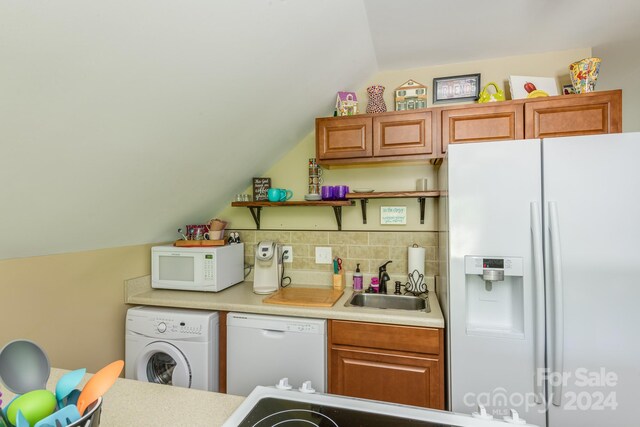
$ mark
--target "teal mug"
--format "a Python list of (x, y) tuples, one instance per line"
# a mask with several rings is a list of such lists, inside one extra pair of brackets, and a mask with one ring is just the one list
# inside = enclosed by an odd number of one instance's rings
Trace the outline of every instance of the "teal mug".
[(283, 202), (290, 199), (294, 193), (292, 191), (287, 189), (272, 188), (268, 190), (268, 200), (272, 202)]

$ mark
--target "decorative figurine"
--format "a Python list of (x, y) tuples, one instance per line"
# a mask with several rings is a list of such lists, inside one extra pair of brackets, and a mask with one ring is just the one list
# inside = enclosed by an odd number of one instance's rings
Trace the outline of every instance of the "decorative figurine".
[(427, 87), (413, 80), (408, 80), (399, 87), (395, 89), (395, 111), (411, 110), (427, 108)]
[(336, 106), (336, 111), (338, 116), (354, 115), (357, 114), (357, 108), (358, 104), (357, 97), (355, 92), (340, 91), (337, 93)]

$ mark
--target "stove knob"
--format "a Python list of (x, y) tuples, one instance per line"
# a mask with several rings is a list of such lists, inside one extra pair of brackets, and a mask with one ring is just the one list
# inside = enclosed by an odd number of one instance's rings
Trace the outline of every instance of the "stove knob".
[(158, 332), (163, 333), (167, 330), (167, 327), (165, 323), (163, 322), (162, 322), (158, 324), (157, 328)]
[(520, 418), (518, 413), (516, 410), (512, 409), (509, 411), (511, 412), (511, 416), (506, 416), (504, 417), (504, 421), (508, 423), (522, 425), (526, 424), (525, 420)]
[(289, 383), (287, 378), (286, 377), (281, 379), (280, 380), (278, 384), (276, 384), (276, 388), (279, 389), (284, 390), (288, 390), (292, 389), (292, 387)]
[(480, 419), (490, 420), (493, 419), (493, 415), (487, 414), (486, 409), (483, 405), (478, 405), (478, 412), (474, 412), (472, 413), (472, 417)]
[(311, 381), (304, 381), (302, 385), (299, 389), (300, 392), (305, 393), (315, 393), (315, 391), (317, 390), (313, 389)]

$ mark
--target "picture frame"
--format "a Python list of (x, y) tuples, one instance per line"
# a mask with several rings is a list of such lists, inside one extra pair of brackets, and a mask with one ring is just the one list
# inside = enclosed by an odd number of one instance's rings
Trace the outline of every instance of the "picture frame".
[(477, 100), (479, 96), (481, 73), (473, 74), (453, 76), (433, 78), (433, 103), (468, 101)]
[(268, 191), (271, 187), (271, 178), (265, 177), (252, 177), (253, 185), (252, 184), (253, 191), (253, 201), (268, 201)]
[(558, 90), (558, 85), (555, 77), (518, 76), (513, 76), (509, 76), (509, 83), (511, 95), (511, 99), (520, 99), (533, 98), (543, 96), (555, 96), (559, 95)]

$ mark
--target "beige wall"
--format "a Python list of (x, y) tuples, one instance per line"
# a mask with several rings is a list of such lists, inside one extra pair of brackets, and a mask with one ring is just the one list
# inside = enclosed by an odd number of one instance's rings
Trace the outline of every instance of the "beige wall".
[(623, 89), (623, 132), (629, 132), (640, 131), (640, 95), (640, 57), (637, 53), (640, 42), (640, 37), (633, 40), (629, 40), (596, 47), (593, 48), (593, 55), (602, 58), (600, 73), (596, 86), (596, 90)]
[[(409, 79), (414, 79), (429, 86), (429, 97), (433, 78), (460, 74), (481, 73), (482, 82), (496, 81), (499, 85), (508, 89), (508, 75), (552, 76), (558, 78), (559, 85), (570, 83), (567, 66), (574, 61), (591, 55), (591, 49), (586, 48), (558, 52), (493, 59), (463, 63), (378, 73), (358, 91), (359, 107), (363, 112), (367, 103), (366, 87), (373, 83), (379, 83), (388, 88), (384, 96), (389, 110), (393, 109), (393, 89)], [(437, 231), (437, 200), (427, 199), (424, 225), (420, 225), (417, 199), (374, 199), (369, 202), (367, 211), (368, 223), (363, 225), (359, 205), (343, 208), (343, 230), (408, 231), (412, 230)], [(420, 177), (428, 177), (430, 190), (436, 188), (436, 166), (422, 165), (347, 167), (324, 170), (325, 185), (347, 184), (352, 188), (372, 188), (378, 191), (414, 191), (416, 179)], [(315, 134), (312, 132), (262, 176), (271, 177), (273, 187), (293, 189), (294, 195), (293, 200), (302, 200), (307, 192), (308, 173), (307, 166), (308, 159), (315, 156)], [(263, 208), (261, 218), (261, 229), (273, 229), (337, 230), (332, 208), (308, 207), (283, 208)], [(226, 207), (215, 215), (231, 222), (231, 227), (239, 229), (254, 229), (255, 225), (248, 209)], [(380, 226), (379, 214), (381, 206), (407, 206), (407, 226)], [(327, 116), (331, 115), (332, 111), (327, 111)], [(250, 195), (250, 187), (246, 190)]]
[(12, 340), (23, 338), (32, 340), (41, 345), (48, 355), (52, 366), (69, 369), (87, 368), (89, 372), (95, 372), (109, 362), (124, 358), (124, 324), (126, 308), (124, 301), (123, 280), (149, 274), (150, 270), (150, 244), (102, 250), (0, 261), (0, 288), (3, 292), (1, 309), (0, 346)]

